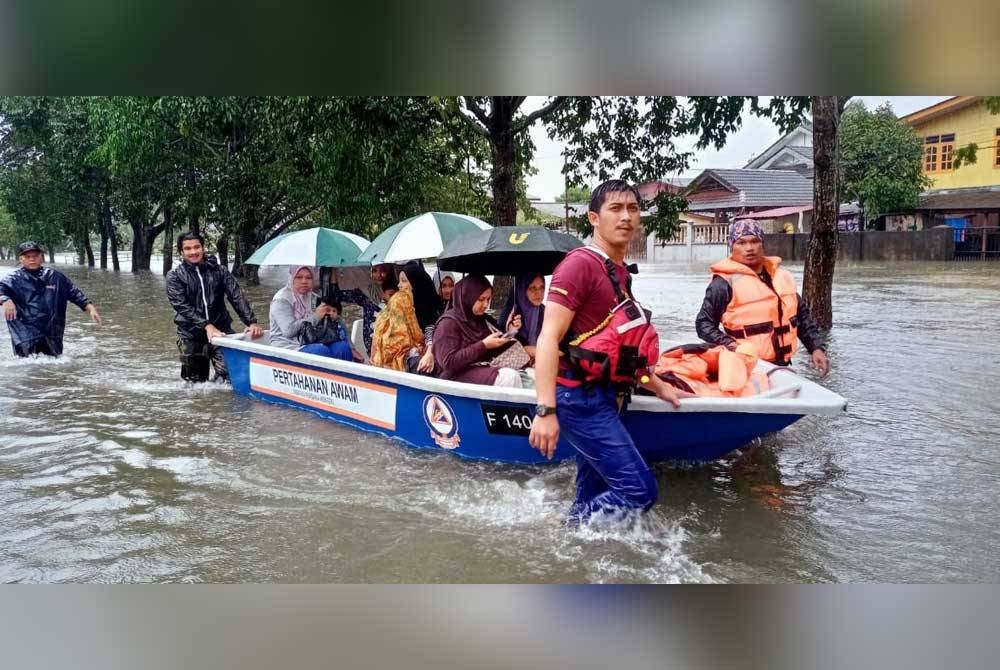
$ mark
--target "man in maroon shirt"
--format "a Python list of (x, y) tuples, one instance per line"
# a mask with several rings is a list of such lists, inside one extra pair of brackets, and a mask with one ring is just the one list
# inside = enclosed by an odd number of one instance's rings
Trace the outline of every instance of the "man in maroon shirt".
[[(619, 415), (618, 388), (610, 384), (595, 382), (570, 386), (564, 382), (575, 375), (572, 364), (559, 356), (560, 344), (567, 332), (582, 333), (594, 329), (606, 318), (618, 301), (602, 256), (587, 249), (577, 249), (570, 253), (555, 270), (549, 288), (545, 316), (536, 351), (536, 391), (538, 406), (528, 441), (546, 457), (551, 459), (561, 434), (577, 452), (576, 500), (569, 513), (572, 520), (585, 520), (598, 511), (611, 512), (634, 509), (647, 510), (655, 503), (658, 492), (655, 478), (637, 450)], [(588, 214), (594, 232), (592, 244), (612, 261), (621, 287), (627, 286), (628, 273), (624, 260), (628, 244), (640, 225), (640, 198), (636, 189), (625, 181), (611, 180), (602, 184), (593, 192)], [(650, 374), (643, 386), (677, 408), (682, 393)]]

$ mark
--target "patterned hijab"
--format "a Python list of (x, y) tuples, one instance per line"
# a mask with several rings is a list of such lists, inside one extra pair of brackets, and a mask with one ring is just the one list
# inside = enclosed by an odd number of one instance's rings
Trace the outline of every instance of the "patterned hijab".
[(763, 241), (763, 230), (759, 223), (752, 219), (736, 219), (730, 225), (728, 231), (728, 245), (731, 250), (736, 241), (742, 237), (750, 236), (755, 237)]
[(304, 319), (311, 311), (312, 291), (305, 294), (301, 294), (295, 291), (294, 284), (294, 280), (299, 271), (305, 269), (309, 271), (311, 276), (315, 279), (315, 274), (311, 266), (303, 265), (290, 267), (289, 276), (286, 285), (287, 291), (293, 310), (293, 315), (296, 320)]

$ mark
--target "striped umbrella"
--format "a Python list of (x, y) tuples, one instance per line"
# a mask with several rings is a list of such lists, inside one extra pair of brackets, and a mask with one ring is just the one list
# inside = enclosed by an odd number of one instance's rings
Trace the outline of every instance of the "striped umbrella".
[(358, 257), (370, 244), (364, 237), (328, 228), (316, 227), (284, 234), (274, 238), (254, 252), (245, 262), (254, 265), (304, 265), (334, 267), (368, 265), (358, 261)]
[(376, 264), (386, 262), (399, 262), (413, 259), (432, 258), (437, 256), (449, 242), (469, 232), (491, 229), (490, 224), (471, 216), (451, 213), (429, 212), (405, 220), (393, 225), (374, 239), (369, 247), (358, 257), (358, 261)]

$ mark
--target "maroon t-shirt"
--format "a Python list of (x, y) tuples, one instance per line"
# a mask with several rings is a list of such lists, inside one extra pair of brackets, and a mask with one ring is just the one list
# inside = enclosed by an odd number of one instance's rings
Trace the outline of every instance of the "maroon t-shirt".
[[(569, 331), (577, 334), (589, 331), (598, 326), (618, 303), (617, 297), (607, 273), (603, 258), (592, 251), (579, 247), (569, 253), (553, 272), (546, 301), (551, 303), (560, 305), (575, 312)], [(629, 273), (625, 266), (616, 264), (616, 271), (622, 291), (626, 290)], [(570, 364), (561, 356), (559, 363), (559, 372), (570, 369)]]

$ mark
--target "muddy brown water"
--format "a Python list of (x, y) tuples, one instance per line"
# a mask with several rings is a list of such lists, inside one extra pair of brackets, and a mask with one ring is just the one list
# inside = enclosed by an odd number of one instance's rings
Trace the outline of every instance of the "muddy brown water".
[[(828, 344), (834, 371), (821, 383), (850, 400), (843, 416), (807, 418), (738, 455), (698, 467), (656, 467), (662, 495), (649, 515), (625, 525), (567, 529), (554, 522), (572, 501), (573, 466), (525, 467), (465, 462), (443, 453), (418, 452), (300, 411), (234, 396), (226, 385), (181, 383), (163, 278), (59, 266), (100, 306), (106, 325), (97, 327), (71, 305), (63, 359), (16, 360), (5, 328), (0, 327), (0, 582), (691, 582), (876, 581), (963, 582), (1000, 580), (1000, 468), (997, 334), (1000, 330), (1000, 278), (994, 265), (901, 263), (840, 266), (834, 293), (836, 323)], [(705, 266), (647, 265), (636, 279), (636, 293), (653, 307), (663, 337), (690, 341), (707, 278)], [(281, 278), (270, 274), (248, 292), (261, 319)], [(801, 351), (795, 367), (815, 380)]]

